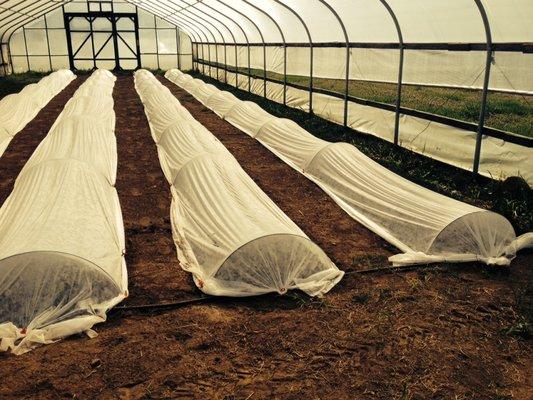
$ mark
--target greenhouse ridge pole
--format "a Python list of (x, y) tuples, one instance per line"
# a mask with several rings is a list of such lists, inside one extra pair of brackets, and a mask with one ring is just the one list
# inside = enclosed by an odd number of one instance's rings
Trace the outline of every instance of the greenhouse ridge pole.
[(295, 10), (279, 0), (272, 0), (281, 5), (293, 13), (301, 23), (305, 30), (308, 37), (310, 49), (310, 62), (309, 85), (309, 111), (312, 115), (313, 111), (313, 42), (311, 34), (309, 29), (307, 25), (301, 16)]
[(398, 35), (400, 56), (399, 57), (398, 79), (397, 86), (396, 109), (395, 114), (394, 137), (394, 144), (398, 146), (399, 140), (399, 124), (401, 107), (402, 85), (403, 76), (404, 54), (404, 45), (403, 36), (400, 25), (396, 16), (394, 12), (386, 0), (380, 0), (380, 1), (389, 13), (394, 23)]
[(350, 43), (347, 31), (345, 25), (339, 15), (333, 7), (328, 3), (324, 0), (318, 0), (328, 8), (335, 17), (339, 23), (342, 29), (345, 38), (346, 46), (346, 61), (345, 82), (344, 105), (344, 119), (343, 124), (346, 128), (348, 124), (348, 112), (349, 90), (349, 77), (350, 69), (349, 71), (350, 59)]
[(481, 107), (477, 132), (473, 166), (473, 170), (474, 174), (478, 174), (480, 161), (480, 156), (483, 132), (486, 114), (488, 91), (490, 80), (490, 75), (492, 59), (492, 35), (490, 25), (486, 11), (481, 0), (474, 0), (481, 15), (485, 31), (486, 39), (486, 60), (484, 80), (481, 103)]

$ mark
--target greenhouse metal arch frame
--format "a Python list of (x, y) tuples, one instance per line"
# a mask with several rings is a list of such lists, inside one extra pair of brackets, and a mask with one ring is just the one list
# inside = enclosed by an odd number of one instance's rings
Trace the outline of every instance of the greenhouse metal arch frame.
[[(246, 47), (248, 55), (247, 59), (248, 90), (251, 91), (251, 47), (261, 46), (263, 51), (263, 73), (264, 85), (263, 96), (266, 97), (266, 82), (270, 81), (283, 84), (283, 103), (286, 104), (287, 85), (302, 89), (303, 86), (287, 82), (287, 47), (309, 47), (309, 112), (313, 112), (313, 93), (323, 93), (339, 98), (339, 93), (313, 87), (314, 49), (318, 47), (346, 47), (344, 90), (344, 126), (347, 126), (349, 101), (394, 112), (394, 143), (399, 144), (399, 123), (401, 114), (419, 117), (476, 133), (476, 144), (473, 159), (473, 172), (478, 173), (483, 134), (531, 148), (533, 140), (484, 126), (485, 122), (493, 51), (532, 53), (532, 46), (525, 43), (493, 43), (491, 23), (483, 0), (465, 0), (475, 5), (484, 30), (485, 43), (444, 43), (440, 42), (410, 43), (405, 42), (401, 22), (394, 7), (394, 0), (367, 0), (381, 4), (395, 27), (398, 43), (351, 42), (347, 29), (332, 0), (314, 0), (314, 5), (321, 6), (324, 11), (332, 14), (344, 36), (345, 43), (314, 41), (306, 18), (287, 0), (267, 0), (259, 5), (247, 0), (213, 0), (211, 5), (206, 2), (191, 0), (169, 0), (164, 2), (149, 0), (125, 0), (155, 15), (165, 21), (182, 29), (192, 38), (193, 54), (193, 66), (201, 63), (203, 74), (206, 66), (224, 69), (224, 79), (227, 83), (227, 72), (232, 70), (228, 67), (227, 46), (235, 46), (235, 72), (239, 71), (238, 47)], [(477, 124), (461, 121), (438, 115), (401, 107), (403, 80), (404, 52), (408, 50), (435, 50), (484, 51), (486, 55), (480, 101), (480, 110)], [(399, 53), (397, 88), (395, 105), (357, 98), (349, 94), (351, 48), (397, 49)], [(0, 3), (1, 60), (5, 71), (4, 45), (9, 47), (9, 39), (17, 29), (72, 1), (20, 0), (15, 3), (8, 0)], [(273, 5), (277, 5), (295, 17), (306, 32), (308, 43), (287, 41), (285, 29), (267, 12)], [(266, 33), (261, 26), (236, 6), (235, 2), (254, 9), (271, 21), (281, 38), (281, 43), (266, 40)], [(283, 77), (281, 81), (267, 77), (267, 46), (281, 47), (283, 51)], [(259, 33), (260, 43), (254, 42), (247, 32), (246, 24)], [(229, 28), (229, 24), (235, 25), (246, 40), (239, 42), (234, 32)], [(219, 63), (218, 46), (224, 48), (224, 63)], [(226, 40), (219, 27), (229, 32), (233, 43)], [(215, 62), (211, 57), (211, 46), (215, 49)], [(218, 18), (204, 10), (216, 12)], [(6, 17), (1, 15), (9, 11), (13, 12)], [(207, 45), (207, 61), (204, 48)], [(203, 51), (199, 58), (199, 46)]]
[[(511, 135), (496, 129), (485, 127), (485, 121), (492, 60), (494, 50), (518, 52), (528, 52), (528, 46), (516, 43), (493, 45), (491, 28), (486, 9), (481, 0), (471, 0), (476, 7), (485, 32), (485, 67), (483, 73), (483, 86), (481, 90), (480, 109), (478, 123), (474, 124), (424, 112), (401, 107), (403, 80), (404, 49), (418, 50), (453, 49), (464, 50), (482, 50), (479, 43), (456, 44), (458, 43), (404, 43), (401, 24), (389, 0), (377, 0), (387, 12), (397, 32), (398, 43), (361, 43), (351, 42), (343, 20), (328, 0), (316, 0), (334, 15), (344, 35), (346, 51), (346, 64), (344, 92), (344, 126), (347, 126), (348, 102), (350, 101), (395, 112), (394, 133), (394, 144), (399, 144), (399, 127), (401, 114), (409, 115), (467, 130), (476, 132), (476, 143), (473, 160), (473, 172), (477, 173), (479, 168), (482, 136), (487, 135), (528, 147), (532, 145), (532, 139)], [(387, 104), (356, 98), (349, 94), (349, 78), (350, 48), (386, 48), (399, 50), (399, 57), (396, 101), (394, 108)], [(247, 46), (249, 54), (251, 46), (263, 46), (263, 75), (264, 85), (263, 96), (266, 97), (266, 81), (284, 84), (283, 104), (286, 104), (286, 86), (301, 88), (301, 86), (287, 83), (287, 47), (306, 47), (301, 43), (287, 43), (282, 27), (262, 8), (245, 0), (240, 1), (258, 10), (274, 23), (282, 39), (281, 43), (271, 42), (267, 45), (283, 47), (283, 77), (281, 81), (267, 77), (266, 58), (266, 43), (261, 29), (243, 13), (221, 0), (214, 0), (249, 20), (260, 34), (261, 43), (236, 43), (233, 35), (233, 46)], [(322, 93), (339, 97), (337, 93), (313, 87), (313, 47), (337, 47), (341, 43), (314, 43), (309, 29), (302, 16), (292, 7), (280, 0), (268, 0), (269, 3), (275, 3), (283, 7), (298, 18), (307, 33), (310, 51), (309, 95), (310, 112), (312, 112), (312, 92)], [(225, 72), (225, 79), (227, 83), (227, 73), (229, 69), (226, 56), (222, 66), (217, 55), (214, 63), (209, 52), (212, 45), (225, 47), (229, 45), (221, 35), (223, 43), (198, 40), (192, 41), (196, 49), (193, 62), (211, 67), (222, 68)], [(158, 2), (148, 0), (141, 3), (131, 0), (139, 6), (150, 2), (152, 12), (157, 13), (161, 18), (173, 23), (180, 23), (172, 19), (175, 14), (184, 12), (193, 13), (190, 9), (202, 12), (196, 5), (201, 4), (231, 19), (226, 13), (200, 2), (189, 3), (184, 0), (179, 4), (174, 1), (167, 2), (179, 7), (171, 14), (166, 14), (158, 6)], [(216, 27), (210, 22), (202, 19), (205, 24), (199, 24), (212, 35), (211, 29)], [(208, 59), (205, 60), (204, 45), (208, 46)], [(199, 45), (202, 49), (202, 55), (199, 59)], [(251, 78), (249, 65), (247, 77)]]

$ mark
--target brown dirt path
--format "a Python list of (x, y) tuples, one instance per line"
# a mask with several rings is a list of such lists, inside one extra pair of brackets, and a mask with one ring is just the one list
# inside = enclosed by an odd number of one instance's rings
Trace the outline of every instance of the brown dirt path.
[(345, 212), (318, 186), (283, 162), (261, 144), (219, 117), (199, 102), (191, 95), (163, 77), (158, 77), (161, 82), (170, 89), (188, 111), (220, 140), (236, 158), (244, 169), (261, 188), (313, 241), (319, 245), (342, 270), (352, 270), (371, 268), (387, 262), (387, 258), (398, 250), (357, 222)]
[(156, 146), (152, 138), (142, 103), (135, 90), (131, 76), (118, 76), (113, 93), (115, 103), (117, 148), (118, 152), (117, 189), (122, 209), (126, 238), (126, 260), (128, 269), (130, 297), (127, 304), (142, 304), (180, 299), (198, 293), (189, 275), (180, 268), (172, 238), (169, 214), (170, 210), (171, 198), (169, 186), (160, 167)]
[[(90, 340), (83, 336), (75, 336), (19, 357), (0, 354), (0, 399), (205, 399), (228, 400), (289, 399), (335, 399), (340, 400), (369, 399), (448, 399), (529, 400), (533, 391), (530, 361), (533, 356), (532, 341), (520, 331), (533, 309), (531, 254), (524, 253), (516, 259), (508, 272), (491, 272), (476, 265), (447, 266), (443, 268), (382, 275), (348, 275), (323, 299), (311, 300), (293, 295), (224, 300), (173, 310), (145, 313), (130, 312), (112, 313), (108, 322), (94, 326), (100, 336)], [(166, 218), (168, 210), (148, 210), (160, 197), (156, 192), (161, 190), (168, 202), (168, 186), (150, 181), (147, 174), (156, 172), (158, 165), (154, 146), (144, 124), (144, 117), (130, 78), (120, 77), (117, 83), (116, 102), (119, 155), (118, 188), (129, 236), (135, 237), (128, 244), (132, 291), (130, 302), (144, 301), (161, 291), (167, 296), (179, 276), (176, 266), (152, 278), (151, 256), (158, 257), (156, 248), (149, 248), (157, 236), (153, 233), (137, 234), (133, 231), (142, 217), (152, 218), (152, 226), (167, 229), (157, 218)], [(131, 196), (133, 186), (143, 191), (143, 196)], [(143, 160), (144, 151), (150, 156)], [(349, 233), (338, 236), (343, 240)]]
[(65, 105), (77, 89), (87, 78), (86, 76), (78, 76), (75, 80), (70, 83), (65, 89), (58, 94), (38, 113), (36, 117), (25, 126), (12, 140), (4, 153), (0, 159), (0, 207), (11, 193), (15, 181), (20, 171), (41, 141), (48, 133), (51, 127), (63, 109)]

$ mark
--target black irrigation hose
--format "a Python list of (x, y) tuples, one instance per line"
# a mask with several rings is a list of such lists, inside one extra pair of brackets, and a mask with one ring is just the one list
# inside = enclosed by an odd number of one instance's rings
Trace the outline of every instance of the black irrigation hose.
[[(227, 299), (226, 297), (212, 296), (205, 295), (175, 302), (161, 303), (156, 303), (126, 306), (121, 306), (113, 308), (112, 311), (138, 311), (163, 310), (170, 310), (180, 308), (186, 306), (205, 303)], [(417, 269), (436, 268), (442, 266), (438, 264), (431, 265), (416, 265), (374, 268), (362, 270), (349, 271), (345, 272), (345, 275), (349, 275), (358, 274), (362, 275), (376, 273), (402, 272)]]
[(128, 306), (124, 306), (114, 307), (112, 311), (122, 311), (137, 310), (146, 311), (156, 309), (174, 309), (179, 308), (183, 306), (189, 305), (206, 302), (210, 300), (217, 298), (213, 296), (201, 296), (194, 298), (172, 302), (165, 303), (145, 304)]
[(403, 272), (421, 269), (438, 268), (443, 266), (440, 264), (433, 264), (429, 265), (425, 264), (420, 264), (418, 265), (409, 265), (397, 266), (383, 267), (349, 271), (345, 272), (345, 275), (359, 274), (363, 275), (365, 274), (378, 273), (399, 272)]

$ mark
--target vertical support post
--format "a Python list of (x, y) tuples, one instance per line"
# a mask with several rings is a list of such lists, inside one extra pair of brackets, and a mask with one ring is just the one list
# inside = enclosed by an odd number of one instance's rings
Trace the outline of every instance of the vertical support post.
[(9, 62), (11, 66), (11, 72), (14, 73), (14, 65), (13, 61), (11, 48), (10, 44), (11, 36), (10, 36), (7, 43), (8, 49), (8, 54)]
[(218, 81), (219, 77), (219, 63), (218, 50), (218, 46), (216, 42), (216, 40), (213, 44), (215, 48), (215, 57), (216, 63), (215, 61), (216, 71), (216, 78)]
[(285, 42), (284, 44), (284, 71), (283, 90), (283, 104), (286, 105), (287, 91), (287, 46)]
[(157, 64), (157, 68), (160, 69), (160, 63), (159, 50), (158, 33), (157, 18), (154, 14), (154, 26), (156, 42), (156, 52)]
[(310, 114), (314, 114), (313, 107), (313, 84), (314, 76), (313, 78), (314, 72), (314, 49), (313, 42), (311, 42), (310, 45), (310, 67), (309, 88), (309, 112)]
[(181, 70), (180, 59), (180, 36), (179, 29), (180, 28), (176, 27), (176, 44), (177, 62), (177, 66), (178, 70)]
[(49, 63), (49, 68), (51, 72), (53, 69), (52, 67), (51, 50), (49, 38), (48, 29), (47, 18), (47, 14), (44, 15), (45, 33), (47, 46)]
[(7, 76), (7, 72), (4, 60), (3, 45), (0, 41), (0, 61), (2, 65), (4, 72), (4, 76)]
[(267, 81), (267, 66), (266, 45), (263, 41), (263, 73), (264, 85), (263, 89), (264, 98), (268, 97), (267, 96), (267, 91), (266, 87)]
[(248, 54), (248, 90), (250, 94), (251, 92), (251, 63), (250, 59), (251, 55), (250, 43), (249, 42), (247, 46)]
[[(310, 48), (310, 62), (309, 85), (309, 111), (312, 115), (313, 109), (312, 105), (313, 101), (313, 42), (311, 34), (309, 29), (307, 25), (299, 13), (289, 6), (279, 0), (274, 0), (274, 1), (288, 10), (299, 20), (305, 30), (308, 37), (309, 44)], [(286, 104), (286, 100), (284, 98), (284, 104)]]
[(212, 77), (212, 68), (211, 51), (211, 47), (208, 40), (206, 40), (207, 46), (208, 60), (209, 76)]
[(141, 68), (141, 59), (140, 42), (139, 25), (138, 18), (139, 20), (138, 12), (138, 8), (136, 5), (135, 9), (135, 13), (134, 24), (135, 35), (136, 47), (137, 69)]
[(227, 46), (225, 42), (224, 45), (224, 70), (225, 78), (224, 78), (226, 85), (227, 83), (227, 72), (228, 68), (227, 61)]
[(64, 24), (66, 35), (67, 46), (69, 57), (69, 67), (71, 71), (74, 71), (75, 69), (73, 57), (73, 53), (71, 36), (70, 21), (70, 17), (68, 17), (65, 13), (65, 9), (63, 5), (62, 9), (63, 9)]
[(399, 57), (400, 57), (399, 64), (398, 79), (397, 88), (396, 107), (395, 114), (394, 137), (394, 144), (397, 145), (399, 144), (399, 125), (400, 119), (401, 105), (403, 78), (404, 53), (404, 46), (403, 42), (399, 44), (400, 48), (400, 52)]
[(94, 18), (89, 16), (88, 18), (90, 27), (91, 45), (92, 49), (93, 61), (93, 69), (94, 71), (97, 67), (96, 62), (96, 54), (95, 50), (94, 37), (93, 24)]
[(238, 50), (236, 40), (234, 43), (235, 49), (234, 47), (235, 53), (235, 69), (234, 67), (235, 73), (235, 87), (238, 88), (238, 64), (239, 66), (238, 59)]
[(348, 108), (349, 86), (349, 76), (350, 68), (349, 70), (350, 62), (350, 44), (349, 39), (345, 25), (340, 17), (334, 8), (328, 3), (324, 0), (319, 0), (323, 5), (327, 7), (337, 20), (343, 32), (346, 44), (346, 65), (345, 82), (344, 105), (344, 120), (343, 124), (346, 128), (348, 117)]
[(493, 48), (492, 43), (492, 37), (490, 25), (486, 11), (481, 1), (482, 0), (474, 0), (481, 15), (483, 21), (486, 37), (486, 52), (485, 71), (481, 102), (481, 106), (478, 124), (473, 165), (473, 170), (474, 174), (478, 174), (479, 170), (481, 148), (484, 125), (485, 121), (489, 86), (490, 80), (490, 73), (491, 69)]
[[(191, 39), (192, 62), (192, 66), (195, 71), (198, 69), (198, 64), (197, 60), (198, 56), (198, 47), (196, 42), (193, 43)], [(195, 65), (196, 63), (196, 67)]]
[(26, 58), (28, 69), (29, 72), (30, 70), (30, 64), (28, 50), (27, 44), (27, 40), (25, 26), (22, 27), (23, 32), (23, 36), (25, 49)]
[(7, 61), (4, 56), (4, 45), (0, 40), (0, 61), (1, 61), (4, 72), (4, 76), (8, 76)]
[(346, 64), (345, 85), (344, 106), (344, 119), (343, 123), (344, 127), (347, 127), (348, 113), (348, 107), (349, 85), (349, 77), (350, 55), (350, 51), (349, 42), (347, 42), (346, 47)]
[(399, 45), (399, 60), (398, 77), (397, 88), (396, 105), (395, 114), (394, 137), (394, 144), (397, 145), (399, 144), (399, 126), (401, 107), (402, 85), (403, 76), (404, 54), (404, 45), (403, 36), (399, 22), (393, 10), (386, 0), (379, 0), (386, 9), (391, 17), (395, 26), (397, 33)]
[(202, 54), (202, 72), (204, 76), (205, 74), (205, 51), (204, 44), (205, 43), (201, 42)]
[(112, 15), (110, 19), (111, 20), (112, 28), (113, 43), (114, 47), (115, 63), (115, 70), (118, 70), (117, 71), (121, 69), (120, 64), (120, 58), (118, 44), (118, 36), (116, 24), (116, 18), (114, 13), (112, 13)]

